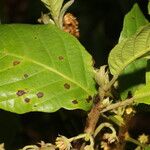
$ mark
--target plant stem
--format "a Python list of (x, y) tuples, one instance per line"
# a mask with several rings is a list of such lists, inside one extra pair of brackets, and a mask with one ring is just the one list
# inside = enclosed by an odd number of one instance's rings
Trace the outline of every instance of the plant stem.
[(116, 132), (112, 125), (112, 124), (106, 122), (101, 124), (97, 127), (97, 128), (94, 133), (94, 137), (96, 137), (99, 132), (105, 127), (109, 128), (112, 132), (112, 133), (116, 135)]
[(123, 125), (122, 123), (120, 127), (119, 125), (118, 136), (118, 140), (119, 140), (117, 144), (116, 145), (117, 149), (120, 150), (124, 150), (126, 144), (125, 140), (126, 141), (125, 139), (129, 137), (129, 132), (128, 134), (130, 123), (130, 122), (134, 114), (135, 113), (131, 113), (127, 114), (126, 111), (122, 117), (123, 117)]
[(103, 113), (110, 110), (115, 109), (122, 106), (126, 106), (132, 104), (134, 102), (134, 98), (129, 98), (131, 99), (127, 99), (123, 101), (117, 102), (119, 103), (112, 104), (105, 108), (101, 110), (101, 113)]
[(69, 7), (74, 3), (74, 0), (71, 0), (67, 2), (63, 7), (60, 12), (59, 18), (58, 22), (61, 29), (63, 28), (63, 19), (64, 15)]
[(71, 142), (75, 140), (82, 139), (80, 138), (85, 138), (86, 136), (86, 134), (83, 134), (79, 135), (75, 137), (70, 138), (69, 141)]
[(143, 144), (129, 136), (128, 136), (125, 140), (133, 143), (143, 148), (147, 145), (145, 145)]
[(100, 113), (103, 108), (100, 107), (100, 102), (99, 102), (93, 106), (89, 114), (88, 115), (86, 122), (86, 124), (84, 132), (91, 135), (93, 134), (96, 127), (97, 121), (98, 123)]
[(112, 86), (118, 78), (118, 75), (117, 75), (113, 76), (113, 77), (110, 82), (106, 85), (105, 90), (106, 91), (110, 89), (111, 89)]
[(103, 113), (110, 110), (115, 109), (122, 106), (126, 106), (132, 104), (134, 102), (134, 98), (131, 98), (126, 100), (113, 104), (109, 105), (108, 107), (104, 108), (100, 105), (100, 101), (96, 104), (95, 104), (88, 115), (85, 128), (85, 133), (92, 134), (93, 134), (97, 123), (98, 122), (100, 113)]

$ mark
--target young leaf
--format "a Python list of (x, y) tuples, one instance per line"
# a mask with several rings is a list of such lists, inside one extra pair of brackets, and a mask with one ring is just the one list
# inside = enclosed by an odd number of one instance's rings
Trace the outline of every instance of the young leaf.
[(93, 72), (92, 61), (91, 57), (87, 52), (76, 39), (72, 36), (60, 30), (53, 25), (27, 25), (22, 24), (18, 25), (0, 25), (0, 67), (0, 108), (9, 111), (17, 113), (23, 113), (33, 111), (52, 112), (56, 111), (61, 108), (72, 109), (78, 109), (89, 110), (91, 106), (92, 102), (92, 96), (96, 93), (95, 86), (95, 82), (93, 79)]
[(110, 53), (108, 60), (110, 70), (113, 75), (119, 76), (128, 65), (132, 63), (136, 60), (147, 55), (150, 51), (150, 24), (147, 25), (143, 27), (135, 34), (129, 38), (123, 40), (118, 44), (114, 47)]
[(134, 4), (134, 5), (129, 13), (125, 15), (123, 26), (123, 27), (120, 37), (119, 42), (120, 42), (124, 39), (130, 37), (134, 34), (136, 33), (136, 32), (139, 28), (140, 27), (147, 24), (148, 22), (148, 21), (143, 14), (138, 5), (139, 4)]
[(53, 19), (57, 18), (58, 19), (61, 8), (64, 0), (41, 0), (46, 6), (50, 11), (53, 18)]

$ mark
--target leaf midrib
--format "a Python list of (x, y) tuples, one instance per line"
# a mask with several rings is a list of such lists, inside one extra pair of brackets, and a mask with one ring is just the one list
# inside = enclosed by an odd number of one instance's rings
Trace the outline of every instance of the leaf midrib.
[(26, 57), (22, 57), (22, 56), (11, 53), (7, 51), (7, 55), (8, 55), (19, 58), (23, 59), (27, 59), (26, 60), (40, 66), (56, 74), (69, 81), (76, 85), (82, 89), (89, 95), (93, 94), (91, 93), (93, 92), (91, 92), (85, 88), (77, 82), (73, 80), (67, 76), (61, 73), (54, 69), (53, 68), (41, 63)]

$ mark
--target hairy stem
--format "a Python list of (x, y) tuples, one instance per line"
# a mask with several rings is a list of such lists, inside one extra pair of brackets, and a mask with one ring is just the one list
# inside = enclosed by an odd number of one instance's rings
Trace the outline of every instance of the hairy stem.
[(143, 148), (145, 148), (147, 146), (143, 144), (129, 136), (125, 139), (125, 140), (133, 143)]
[(101, 113), (103, 113), (110, 110), (115, 109), (122, 106), (126, 106), (132, 104), (134, 102), (134, 98), (129, 98), (131, 99), (127, 99), (123, 101), (122, 101), (112, 104), (105, 108), (101, 110)]

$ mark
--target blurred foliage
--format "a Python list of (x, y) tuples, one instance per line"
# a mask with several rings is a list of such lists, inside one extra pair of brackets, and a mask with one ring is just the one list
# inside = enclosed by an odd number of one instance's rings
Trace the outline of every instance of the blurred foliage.
[[(118, 41), (119, 36), (122, 26), (124, 16), (131, 8), (136, 1), (134, 0), (75, 0), (75, 3), (71, 7), (69, 11), (74, 14), (77, 18), (79, 22), (80, 34), (81, 34), (80, 39), (81, 42), (85, 47), (93, 56), (95, 60), (97, 66), (104, 64), (107, 64), (107, 59), (109, 51), (111, 50)], [(58, 134), (62, 134), (66, 136), (73, 136), (79, 134), (83, 129), (86, 115), (82, 112), (60, 110), (56, 113), (49, 114), (41, 113), (30, 113), (22, 115), (18, 115), (3, 111), (0, 111), (0, 143), (5, 142), (6, 148), (11, 150), (22, 147), (27, 144), (35, 144), (41, 140), (48, 141), (53, 141)], [(46, 14), (47, 10), (42, 3), (38, 0), (0, 0), (0, 19), (1, 23), (27, 23), (36, 24), (37, 20), (40, 16), (42, 11)], [(148, 0), (137, 0), (138, 3), (145, 14), (147, 13), (147, 6)], [(130, 123), (133, 128), (139, 123)], [(141, 131), (143, 132), (148, 129), (140, 128), (145, 130)], [(149, 17), (147, 14), (147, 18)]]

